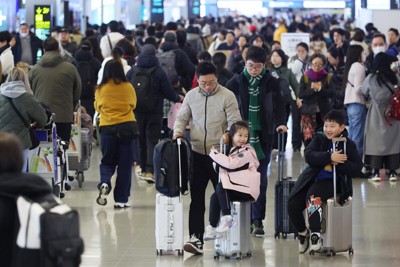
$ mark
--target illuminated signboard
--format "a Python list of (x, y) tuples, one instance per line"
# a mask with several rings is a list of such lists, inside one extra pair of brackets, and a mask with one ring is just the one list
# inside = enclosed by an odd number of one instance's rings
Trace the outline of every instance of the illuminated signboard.
[(163, 22), (164, 18), (164, 13), (163, 0), (151, 0), (150, 17), (151, 22)]
[(188, 17), (191, 18), (195, 18), (200, 15), (200, 0), (188, 0)]
[(40, 39), (44, 40), (50, 35), (51, 31), (51, 6), (49, 5), (35, 5), (34, 8), (35, 11), (34, 16), (35, 33)]

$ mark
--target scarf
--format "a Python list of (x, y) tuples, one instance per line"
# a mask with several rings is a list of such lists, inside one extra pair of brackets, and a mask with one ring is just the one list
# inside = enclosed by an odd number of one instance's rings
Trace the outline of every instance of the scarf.
[(248, 72), (246, 68), (245, 68), (243, 73), (249, 83), (248, 92), (249, 90), (249, 117), (250, 139), (250, 145), (255, 149), (258, 160), (265, 158), (265, 155), (261, 146), (260, 140), (261, 130), (261, 121), (260, 106), (259, 85), (262, 78), (266, 72), (266, 70), (264, 67), (262, 71), (257, 77), (252, 77)]
[(327, 74), (327, 73), (324, 68), (321, 71), (317, 72), (313, 71), (312, 68), (310, 68), (305, 72), (311, 82), (321, 81)]

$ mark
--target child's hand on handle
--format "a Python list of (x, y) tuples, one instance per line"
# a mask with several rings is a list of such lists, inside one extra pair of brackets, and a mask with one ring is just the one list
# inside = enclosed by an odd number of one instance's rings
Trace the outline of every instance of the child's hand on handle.
[(336, 165), (341, 163), (345, 163), (347, 160), (347, 156), (346, 154), (342, 154), (342, 150), (338, 150), (340, 151), (336, 151), (331, 154), (331, 158), (332, 164)]
[(288, 129), (287, 126), (283, 125), (281, 125), (277, 127), (276, 130), (278, 132), (286, 133)]
[(218, 154), (219, 152), (217, 149), (216, 150), (214, 146), (212, 146), (210, 150), (210, 153)]

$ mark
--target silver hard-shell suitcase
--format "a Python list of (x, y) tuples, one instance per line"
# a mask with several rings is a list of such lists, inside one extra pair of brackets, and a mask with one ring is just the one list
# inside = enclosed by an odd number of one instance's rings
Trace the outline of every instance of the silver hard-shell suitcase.
[(252, 244), (250, 236), (251, 216), (251, 201), (242, 202), (234, 201), (230, 203), (231, 207), (231, 214), (235, 222), (233, 226), (225, 233), (224, 233), (218, 238), (214, 240), (214, 259), (219, 259), (220, 256), (224, 256), (226, 258), (231, 258), (242, 259), (242, 257), (252, 257)]
[[(158, 193), (156, 195), (156, 215), (155, 226), (156, 248), (157, 255), (161, 255), (165, 252), (170, 253), (178, 252), (178, 255), (183, 255), (184, 235), (183, 207), (181, 190), (179, 190), (179, 196), (171, 197)], [(181, 158), (181, 149), (180, 151), (181, 142), (180, 138), (177, 139), (178, 149), (179, 179), (179, 188), (181, 188), (182, 177)]]
[[(322, 232), (321, 236), (322, 240), (322, 249), (317, 253), (323, 253), (333, 257), (337, 252), (349, 252), (350, 255), (354, 253), (352, 246), (352, 199), (350, 196), (343, 206), (337, 203), (337, 198), (335, 193), (333, 198), (328, 199), (327, 203), (323, 210), (322, 228)], [(333, 143), (340, 142), (344, 142), (344, 152), (346, 155), (346, 138), (332, 138)], [(334, 191), (336, 194), (336, 166), (333, 164), (333, 173)], [(310, 254), (314, 254), (314, 252), (310, 250)]]

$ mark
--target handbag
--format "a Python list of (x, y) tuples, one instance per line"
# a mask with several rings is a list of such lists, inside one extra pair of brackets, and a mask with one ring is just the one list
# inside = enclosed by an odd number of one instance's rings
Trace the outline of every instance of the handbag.
[(17, 114), (20, 119), (23, 123), (29, 130), (30, 139), (32, 144), (32, 146), (28, 149), (32, 150), (39, 146), (40, 142), (37, 137), (35, 131), (25, 119), (22, 115), (18, 110), (15, 105), (12, 99), (10, 98), (8, 98), (12, 107)]
[(391, 119), (400, 120), (400, 91), (397, 85), (394, 86), (394, 92), (385, 82), (385, 86), (392, 94), (392, 95), (387, 105), (386, 106), (384, 114), (386, 121), (391, 127), (393, 123)]

